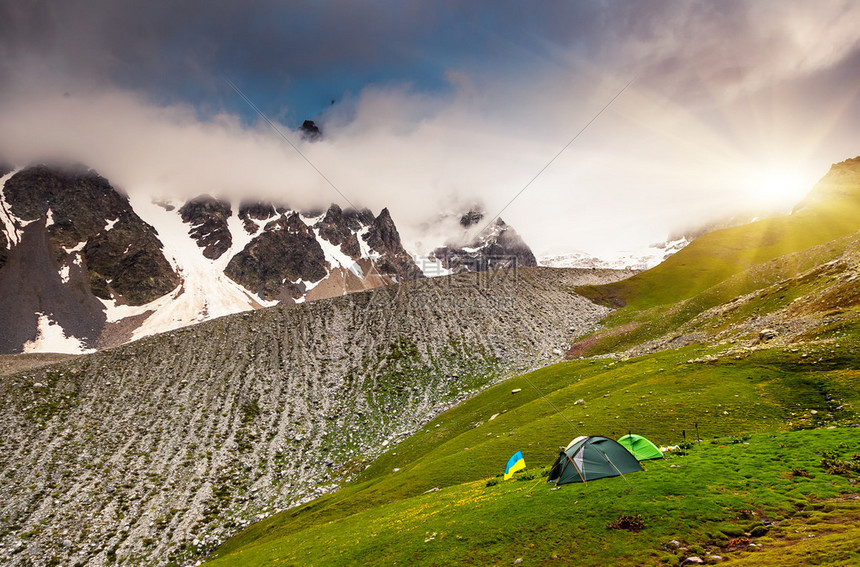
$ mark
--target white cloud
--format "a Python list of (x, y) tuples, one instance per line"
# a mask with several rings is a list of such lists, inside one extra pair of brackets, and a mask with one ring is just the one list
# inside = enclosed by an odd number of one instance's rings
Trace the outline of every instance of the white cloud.
[[(792, 206), (831, 163), (857, 154), (857, 83), (822, 88), (822, 76), (857, 54), (858, 7), (853, 3), (808, 4), (753, 4), (722, 12), (711, 4), (688, 4), (647, 12), (653, 3), (642, 2), (597, 27), (588, 50), (551, 47), (551, 56), (539, 56), (526, 68), (449, 68), (450, 93), (426, 93), (408, 85), (389, 87), (370, 86), (321, 116), (325, 139), (307, 144), (283, 127), (312, 163), (356, 206), (389, 207), (406, 241), (424, 251), (443, 242), (439, 215), (482, 203), (490, 215), (505, 209), (502, 215), (539, 254), (579, 249), (605, 254), (654, 242), (677, 230), (749, 207)], [(21, 164), (35, 159), (60, 157), (87, 163), (123, 189), (189, 197), (202, 193), (277, 200), (299, 208), (346, 202), (312, 167), (263, 122), (249, 128), (236, 117), (222, 114), (202, 120), (191, 106), (154, 104), (140, 95), (94, 82), (90, 87), (56, 87), (32, 63), (34, 82), (18, 76), (25, 88), (5, 93), (0, 108), (0, 155)], [(638, 80), (517, 198), (510, 202), (635, 73)], [(756, 192), (764, 171), (792, 177), (792, 190), (774, 200), (775, 185), (760, 195)], [(589, 61), (582, 53), (598, 53)]]

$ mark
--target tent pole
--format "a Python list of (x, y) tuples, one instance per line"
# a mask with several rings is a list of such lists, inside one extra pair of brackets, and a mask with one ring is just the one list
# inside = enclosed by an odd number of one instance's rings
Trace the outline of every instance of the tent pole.
[(686, 441), (686, 437), (685, 430), (682, 430), (683, 443), (684, 447), (684, 451), (685, 465), (686, 463), (687, 452)]
[[(583, 483), (587, 482), (579, 469), (576, 465), (572, 460), (570, 456), (569, 456), (565, 453), (566, 456), (568, 460), (573, 466), (574, 468), (577, 472), (581, 479)], [(558, 478), (560, 479), (561, 474)]]

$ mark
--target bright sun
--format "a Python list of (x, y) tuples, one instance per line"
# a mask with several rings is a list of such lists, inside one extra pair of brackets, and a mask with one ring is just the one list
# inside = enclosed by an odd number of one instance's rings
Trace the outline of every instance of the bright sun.
[(794, 202), (802, 197), (811, 187), (804, 187), (805, 181), (801, 175), (789, 168), (770, 168), (758, 172), (751, 180), (751, 191), (758, 200), (774, 203), (783, 202)]

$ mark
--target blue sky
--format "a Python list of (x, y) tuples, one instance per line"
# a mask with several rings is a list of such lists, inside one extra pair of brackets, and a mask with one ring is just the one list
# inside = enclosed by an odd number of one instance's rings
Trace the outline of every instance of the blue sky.
[[(0, 156), (19, 163), (56, 155), (86, 162), (127, 190), (277, 198), (298, 205), (344, 200), (296, 156), (228, 84), (232, 81), (288, 135), (305, 119), (316, 119), (326, 135), (322, 142), (298, 145), (352, 203), (375, 209), (388, 206), (405, 237), (419, 248), (435, 245), (438, 215), (479, 203), (517, 228), (539, 255), (580, 249), (608, 256), (661, 240), (673, 233), (746, 211), (789, 210), (833, 162), (860, 154), (860, 5), (853, 1), (809, 2), (781, 0), (707, 2), (660, 0), (581, 2), (446, 1), (364, 2), (118, 2), (103, 0), (0, 2)], [(633, 78), (634, 83), (511, 204), (511, 199)]]

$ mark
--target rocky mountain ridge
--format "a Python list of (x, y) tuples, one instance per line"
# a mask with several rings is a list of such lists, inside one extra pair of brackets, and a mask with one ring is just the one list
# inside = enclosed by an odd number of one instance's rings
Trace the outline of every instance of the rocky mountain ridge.
[(0, 352), (82, 352), (111, 346), (216, 317), (280, 303), (298, 303), (360, 291), (393, 283), (458, 272), (511, 267), (513, 257), (519, 266), (535, 266), (534, 256), (514, 230), (498, 220), (471, 248), (447, 249), (437, 257), (417, 259), (404, 248), (396, 226), (387, 208), (375, 215), (369, 210), (342, 209), (335, 204), (323, 211), (296, 211), (283, 204), (254, 201), (232, 202), (204, 194), (186, 202), (156, 201), (134, 194), (129, 198), (111, 186), (110, 182), (82, 165), (34, 166), (18, 170), (4, 167), (0, 192), (0, 290), (3, 294), (0, 322), (7, 329), (0, 337)]

